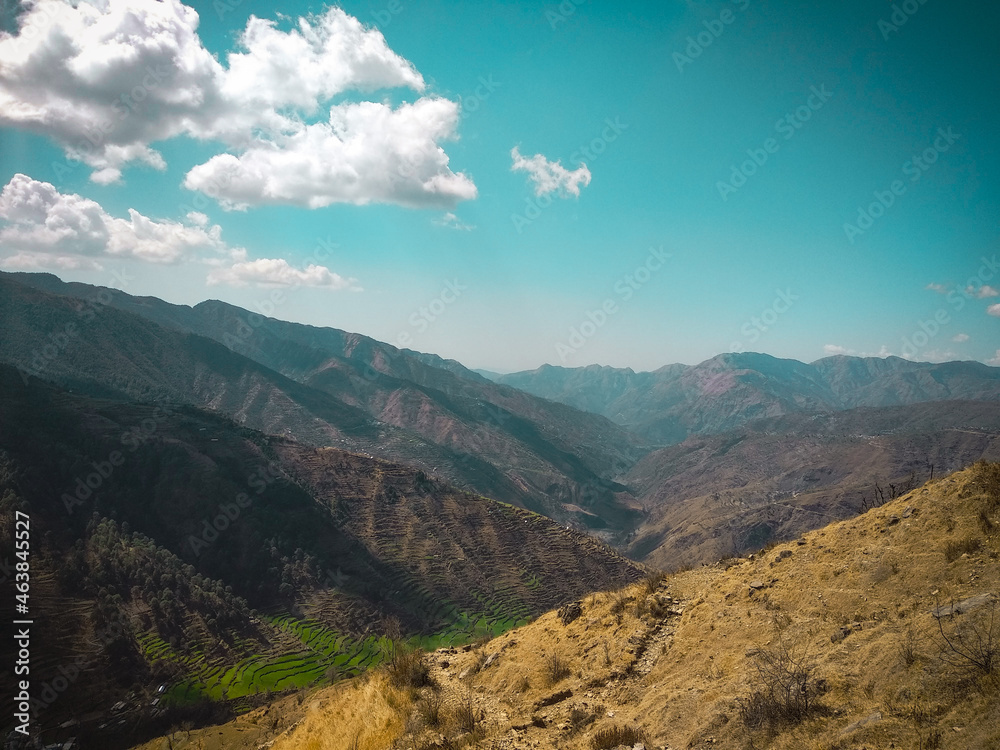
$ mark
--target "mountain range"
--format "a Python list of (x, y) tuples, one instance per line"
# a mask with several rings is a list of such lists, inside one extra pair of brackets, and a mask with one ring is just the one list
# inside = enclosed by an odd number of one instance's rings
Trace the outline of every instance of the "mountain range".
[(975, 362), (950, 362), (938, 364), (910, 361), (898, 357), (862, 358), (837, 355), (808, 364), (757, 353), (721, 354), (695, 366), (672, 364), (651, 372), (596, 366), (569, 368), (545, 365), (535, 370), (496, 376), (497, 381), (536, 395), (607, 417), (652, 443), (664, 445), (680, 442), (691, 434), (712, 434), (739, 427), (753, 420), (796, 413), (824, 412), (863, 407), (884, 407), (947, 400), (1000, 400), (1000, 369)]
[[(1000, 369), (972, 362), (918, 363), (900, 359), (831, 357), (809, 364), (750, 353), (720, 355), (694, 366), (674, 364), (647, 374), (606, 367), (544, 368), (510, 375), (476, 372), (437, 355), (396, 348), (357, 333), (281, 321), (214, 300), (189, 306), (61, 280), (49, 274), (0, 274), (0, 524), (12, 529), (16, 512), (31, 513), (33, 528), (33, 606), (41, 619), (37, 673), (51, 685), (67, 664), (83, 664), (88, 678), (42, 700), (36, 716), (53, 738), (86, 737), (93, 747), (123, 747), (183, 723), (216, 723), (269, 702), (274, 694), (360, 674), (411, 646), (451, 647), (503, 632), (597, 590), (619, 587), (655, 569), (674, 570), (744, 555), (887, 503), (929, 480), (983, 459), (1000, 460)], [(4, 571), (14, 558), (4, 546)]]

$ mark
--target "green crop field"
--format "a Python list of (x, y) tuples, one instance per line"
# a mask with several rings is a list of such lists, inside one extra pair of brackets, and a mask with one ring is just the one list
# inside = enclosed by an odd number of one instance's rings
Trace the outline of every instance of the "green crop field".
[[(167, 660), (179, 666), (186, 676), (170, 686), (164, 695), (164, 702), (175, 705), (183, 705), (208, 698), (212, 700), (234, 700), (257, 694), (298, 689), (339, 679), (353, 677), (378, 665), (391, 656), (393, 645), (389, 638), (373, 636), (359, 639), (331, 629), (319, 621), (297, 619), (285, 613), (263, 618), (272, 626), (296, 638), (302, 648), (267, 654), (252, 654), (246, 643), (237, 643), (236, 652), (245, 654), (235, 662), (219, 657), (208, 657), (198, 643), (181, 653), (154, 633), (140, 635), (138, 641), (148, 661)], [(485, 636), (492, 637), (529, 622), (531, 612), (507, 591), (499, 591), (488, 597), (473, 591), (472, 596), (477, 606), (465, 611), (446, 601), (432, 600), (424, 591), (409, 591), (409, 595), (424, 602), (432, 602), (435, 619), (448, 624), (437, 632), (410, 637), (408, 645), (426, 650), (462, 645)]]

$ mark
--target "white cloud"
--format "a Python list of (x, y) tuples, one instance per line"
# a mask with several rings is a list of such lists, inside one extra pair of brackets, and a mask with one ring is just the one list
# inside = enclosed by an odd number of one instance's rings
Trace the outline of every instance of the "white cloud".
[(878, 358), (884, 358), (895, 355), (883, 343), (878, 352), (873, 352), (858, 351), (834, 344), (826, 344), (823, 348), (825, 354), (829, 356), (843, 355), (846, 356), (853, 356), (865, 358), (873, 357)]
[[(225, 66), (206, 50), (198, 36), (199, 14), (176, 0), (111, 0), (99, 3), (36, 0), (21, 14), (19, 35), (0, 33), (0, 125), (19, 127), (54, 138), (70, 157), (93, 168), (91, 179), (103, 185), (121, 180), (123, 167), (137, 163), (164, 170), (163, 156), (150, 145), (181, 135), (220, 142), (236, 153), (217, 156), (189, 173), (186, 185), (209, 190), (228, 205), (268, 202), (285, 202), (315, 207), (337, 202), (451, 206), (477, 194), (469, 177), (449, 170), (447, 157), (437, 142), (454, 138), (458, 120), (456, 103), (428, 97), (395, 109), (385, 103), (342, 103), (329, 109), (332, 98), (348, 93), (403, 87), (422, 93), (427, 86), (413, 65), (390, 49), (382, 35), (336, 7), (295, 21), (292, 29), (281, 31), (275, 22), (251, 16)], [(319, 147), (318, 160), (301, 179), (294, 174), (311, 147)], [(212, 185), (209, 180), (227, 166), (236, 167), (235, 184)], [(382, 153), (388, 139), (399, 139), (387, 155)], [(329, 110), (329, 122), (309, 122), (315, 115), (325, 119)], [(315, 193), (309, 190), (310, 178), (317, 177)]]
[(826, 344), (823, 348), (825, 354), (832, 356), (837, 355), (853, 355), (855, 352), (842, 346), (833, 344)]
[(210, 285), (223, 284), (240, 287), (251, 284), (268, 287), (293, 286), (324, 287), (333, 290), (342, 290), (361, 291), (356, 279), (343, 277), (322, 266), (310, 264), (301, 270), (293, 267), (284, 259), (265, 259), (247, 260), (245, 251), (234, 253), (235, 262), (231, 266), (214, 270), (209, 273), (206, 281)]
[(971, 286), (966, 286), (965, 293), (967, 297), (975, 297), (980, 299), (991, 298), (1000, 296), (1000, 291), (988, 285), (983, 285), (978, 288)]
[(433, 221), (434, 225), (462, 231), (471, 231), (476, 227), (460, 220), (457, 215), (451, 212), (446, 212), (443, 216)]
[(936, 292), (936, 293), (945, 294), (949, 291), (950, 287), (948, 285), (944, 285), (936, 283), (930, 283), (926, 285), (925, 289)]
[(960, 333), (955, 335), (952, 339), (953, 342), (960, 343), (964, 343), (970, 339), (969, 335), (964, 333)]
[(1000, 317), (1000, 303), (991, 305), (987, 309), (987, 314), (991, 316)]
[(251, 204), (280, 203), (318, 208), (333, 203), (365, 204), (371, 202), (395, 203), (413, 207), (446, 207), (477, 196), (476, 187), (467, 176), (449, 171), (447, 155), (436, 141), (453, 137), (458, 118), (458, 105), (444, 98), (425, 98), (393, 109), (386, 105), (372, 102), (337, 105), (331, 109), (329, 122), (308, 125), (292, 135), (281, 135), (270, 141), (258, 141), (239, 156), (227, 154), (217, 156), (189, 171), (183, 185), (215, 197), (225, 208), (241, 209)]
[(994, 357), (988, 360), (987, 360), (986, 364), (993, 366), (1000, 367), (1000, 349), (998, 349)]
[(199, 262), (212, 267), (207, 279), (209, 284), (291, 286), (301, 285), (361, 291), (355, 279), (342, 277), (323, 266), (312, 264), (301, 270), (294, 268), (284, 258), (249, 260), (245, 249), (231, 247), (222, 239), (220, 226), (208, 224), (208, 217), (198, 212), (188, 213), (188, 224), (151, 219), (130, 208), (127, 219), (112, 217), (96, 202), (75, 194), (62, 194), (52, 185), (17, 173), (0, 193), (0, 245), (6, 257), (0, 258), (0, 265), (17, 269), (100, 269), (102, 259), (132, 259), (159, 264), (176, 264), (184, 261)]
[(562, 196), (571, 195), (579, 197), (581, 186), (589, 186), (591, 179), (591, 174), (585, 163), (581, 163), (577, 169), (570, 171), (564, 168), (560, 161), (552, 162), (539, 153), (526, 159), (520, 153), (519, 149), (516, 145), (511, 151), (512, 163), (511, 172), (525, 171), (535, 186), (535, 195), (540, 197), (558, 190)]
[(16, 174), (0, 193), (0, 217), (6, 224), (0, 231), (0, 248), (14, 254), (3, 261), (8, 267), (27, 268), (100, 268), (100, 258), (132, 258), (155, 263), (175, 263), (197, 252), (226, 250), (219, 227), (190, 226), (173, 221), (154, 221), (130, 208), (128, 219), (112, 217), (97, 203), (76, 194), (62, 194), (51, 184), (35, 180), (23, 174)]

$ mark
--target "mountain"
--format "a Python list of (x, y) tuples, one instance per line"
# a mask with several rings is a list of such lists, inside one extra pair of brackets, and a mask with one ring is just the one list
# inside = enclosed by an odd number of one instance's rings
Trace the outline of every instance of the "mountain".
[(850, 518), (871, 505), (893, 497), (927, 478), (956, 470), (979, 459), (1000, 460), (1000, 402), (949, 401), (880, 408), (863, 408), (815, 414), (798, 413), (754, 421), (740, 428), (714, 435), (693, 437), (645, 456), (624, 478), (641, 501), (646, 517), (626, 548), (629, 555), (656, 567), (669, 568), (704, 563), (752, 551), (772, 542), (790, 539), (834, 520)]
[(11, 324), (0, 334), (0, 359), (69, 387), (130, 398), (166, 398), (218, 410), (249, 426), (315, 445), (333, 445), (414, 465), (449, 482), (546, 514), (563, 522), (599, 531), (611, 538), (635, 525), (636, 513), (625, 488), (612, 481), (646, 451), (636, 437), (606, 419), (499, 385), (433, 355), (414, 355), (357, 334), (278, 321), (220, 302), (204, 302), (192, 308), (82, 284), (65, 284), (49, 274), (1, 274), (0, 311)]
[[(270, 694), (359, 673), (395, 653), (387, 634), (430, 647), (495, 634), (589, 591), (638, 579), (641, 569), (593, 538), (565, 528), (540, 515), (454, 488), (415, 469), (334, 448), (317, 448), (242, 427), (214, 413), (166, 401), (143, 403), (69, 393), (0, 365), (0, 525), (12, 540), (17, 513), (30, 517), (33, 636), (32, 665), (36, 718), (47, 741), (87, 736), (88, 747), (111, 748), (177, 722), (214, 720), (261, 705)], [(12, 638), (0, 645), (6, 683), (14, 661)], [(11, 547), (4, 545), (4, 571), (15, 561)], [(60, 677), (69, 664), (75, 672), (68, 684)]]
[[(997, 609), (1000, 502), (1000, 464), (981, 465), (932, 481), (860, 516), (826, 526), (752, 556), (663, 577), (655, 576), (624, 589), (585, 597), (577, 607), (554, 611), (467, 652), (440, 649), (424, 657), (433, 684), (414, 687), (389, 670), (253, 712), (223, 726), (172, 736), (173, 747), (362, 750), (417, 747), (580, 748), (608, 750), (642, 743), (646, 748), (933, 748), (959, 750), (1000, 747), (1000, 614)], [(141, 748), (155, 750), (167, 744), (162, 738)]]
[(669, 365), (653, 372), (636, 373), (631, 370), (606, 367), (563, 368), (546, 365), (535, 370), (500, 376), (497, 380), (533, 394), (605, 416), (650, 441), (663, 445), (681, 442), (690, 435), (719, 433), (758, 419), (796, 413), (867, 407), (880, 407), (948, 400), (1000, 400), (1000, 369), (976, 362), (918, 363), (891, 356), (884, 359), (841, 356), (828, 357), (809, 364), (756, 353), (721, 354), (695, 366)]

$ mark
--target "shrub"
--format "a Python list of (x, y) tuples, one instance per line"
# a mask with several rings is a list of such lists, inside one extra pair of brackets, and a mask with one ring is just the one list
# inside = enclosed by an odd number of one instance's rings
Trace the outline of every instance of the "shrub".
[(431, 727), (436, 727), (440, 725), (441, 721), (442, 704), (443, 702), (440, 694), (432, 691), (423, 697), (417, 706), (418, 712), (425, 725)]
[(905, 666), (910, 667), (918, 660), (918, 644), (916, 634), (911, 625), (904, 635), (899, 648), (900, 652), (900, 656)]
[(775, 648), (757, 651), (752, 657), (752, 669), (749, 678), (751, 689), (747, 695), (738, 699), (740, 717), (748, 728), (755, 729), (764, 726), (772, 728), (782, 724), (798, 724), (817, 708), (817, 698), (822, 692), (824, 683), (814, 678), (812, 665), (803, 657), (796, 657), (783, 642)]
[(621, 623), (624, 613), (631, 598), (623, 591), (619, 591), (614, 594), (610, 609), (611, 613), (615, 616), (618, 622)]
[(954, 620), (954, 615), (937, 618), (942, 660), (946, 663), (971, 676), (982, 676), (992, 674), (1000, 668), (1000, 618), (997, 618), (997, 603), (995, 599), (987, 607), (965, 615), (960, 615), (963, 619), (953, 627), (945, 628), (944, 620)]
[(964, 554), (973, 554), (981, 548), (981, 540), (976, 537), (968, 537), (962, 540), (948, 542), (945, 547), (944, 553), (946, 561), (950, 563), (961, 557)]
[(431, 685), (430, 670), (423, 657), (423, 653), (418, 650), (412, 650), (397, 646), (388, 667), (389, 682), (396, 688), (418, 688)]
[(460, 700), (455, 712), (455, 721), (460, 730), (467, 732), (475, 732), (479, 723), (479, 718), (472, 699), (471, 690)]
[(643, 579), (642, 591), (647, 596), (654, 594), (659, 589), (661, 585), (667, 578), (667, 574), (662, 571), (657, 571), (650, 574)]
[(554, 684), (567, 677), (572, 673), (569, 664), (557, 654), (552, 654), (545, 660), (544, 669), (544, 674), (549, 684)]
[(988, 510), (993, 510), (1000, 506), (1000, 462), (991, 463), (981, 459), (973, 465), (973, 481), (976, 488), (986, 497)]
[(592, 749), (597, 750), (609, 750), (620, 745), (632, 746), (636, 743), (644, 743), (648, 741), (644, 732), (640, 728), (616, 726), (599, 730), (592, 738)]

